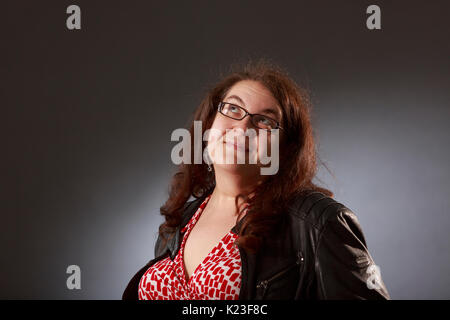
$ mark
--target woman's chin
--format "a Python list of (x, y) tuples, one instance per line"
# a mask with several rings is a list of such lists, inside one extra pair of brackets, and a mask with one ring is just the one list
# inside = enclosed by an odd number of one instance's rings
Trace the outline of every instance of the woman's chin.
[(245, 163), (246, 164), (238, 164), (234, 163), (230, 164), (224, 163), (215, 163), (214, 166), (215, 170), (221, 170), (226, 171), (230, 173), (234, 173), (242, 175), (253, 175), (257, 173), (259, 173), (260, 168), (258, 165)]

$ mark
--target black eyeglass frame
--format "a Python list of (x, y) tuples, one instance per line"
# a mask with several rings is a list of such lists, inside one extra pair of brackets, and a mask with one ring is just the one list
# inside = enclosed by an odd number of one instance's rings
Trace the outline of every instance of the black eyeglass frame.
[[(270, 130), (279, 129), (283, 130), (283, 129), (278, 121), (268, 116), (260, 114), (253, 114), (249, 112), (244, 108), (238, 105), (231, 103), (221, 101), (223, 102), (219, 102), (218, 107), (218, 111), (223, 115), (227, 117), (238, 121), (243, 120), (246, 116), (250, 116), (253, 124), (254, 125), (260, 129), (266, 130)], [(241, 109), (245, 111), (245, 115), (242, 118), (238, 119), (232, 117), (223, 113), (221, 109), (226, 104), (228, 104)], [(269, 129), (261, 128), (253, 122), (253, 116), (255, 116), (256, 115), (261, 116), (272, 120), (276, 123), (276, 127), (272, 129)]]

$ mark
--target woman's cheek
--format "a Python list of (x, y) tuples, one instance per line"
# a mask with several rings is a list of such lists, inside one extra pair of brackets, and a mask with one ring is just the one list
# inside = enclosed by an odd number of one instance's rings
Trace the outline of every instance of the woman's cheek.
[(261, 160), (264, 154), (264, 152), (267, 152), (267, 141), (262, 135), (258, 135), (257, 140), (257, 155), (256, 153), (257, 161), (258, 165), (261, 165)]
[[(278, 150), (274, 150), (278, 148), (279, 133), (273, 133), (271, 131), (267, 132), (263, 132), (258, 135), (258, 151), (257, 155), (258, 159), (258, 164), (265, 166), (274, 160), (277, 162), (279, 161), (273, 157), (278, 157)], [(272, 139), (276, 139), (273, 142)]]
[(222, 160), (223, 162), (223, 156), (225, 151), (224, 148), (225, 147), (223, 142), (224, 136), (224, 131), (216, 128), (212, 128), (208, 133), (208, 152), (210, 157), (214, 163), (221, 163)]

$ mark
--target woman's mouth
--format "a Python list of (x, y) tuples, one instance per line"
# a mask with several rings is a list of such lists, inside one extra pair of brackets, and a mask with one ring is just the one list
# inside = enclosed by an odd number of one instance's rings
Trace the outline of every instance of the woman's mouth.
[(224, 143), (231, 147), (233, 147), (236, 151), (237, 149), (248, 152), (249, 150), (248, 146), (247, 146), (244, 144), (236, 144), (238, 143), (228, 141), (224, 141)]

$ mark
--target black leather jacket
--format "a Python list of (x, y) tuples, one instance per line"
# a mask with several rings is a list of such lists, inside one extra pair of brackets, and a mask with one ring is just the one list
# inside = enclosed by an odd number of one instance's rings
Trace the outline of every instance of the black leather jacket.
[[(249, 254), (240, 248), (242, 267), (242, 280), (239, 300), (285, 299), (391, 299), (376, 266), (367, 248), (365, 239), (358, 221), (354, 213), (342, 204), (319, 192), (310, 192), (294, 199), (287, 208), (286, 222), (273, 232), (273, 237), (255, 254)], [(181, 242), (180, 231), (188, 222), (206, 196), (189, 202), (185, 204), (182, 224), (172, 238), (165, 246), (161, 246), (161, 238), (158, 237), (155, 247), (155, 257), (136, 273), (124, 291), (122, 300), (138, 300), (138, 285), (142, 276), (151, 265), (169, 255), (173, 260), (178, 252)], [(237, 232), (236, 225), (233, 231)]]

